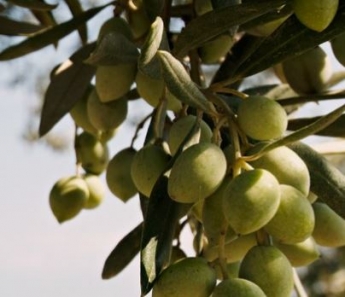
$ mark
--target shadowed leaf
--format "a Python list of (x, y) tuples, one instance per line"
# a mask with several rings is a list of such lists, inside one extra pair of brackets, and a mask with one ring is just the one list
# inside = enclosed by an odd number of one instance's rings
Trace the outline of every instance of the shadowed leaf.
[(115, 65), (120, 64), (137, 62), (139, 55), (137, 47), (127, 38), (123, 34), (112, 32), (107, 34), (103, 37), (93, 53), (84, 62), (95, 66), (100, 65)]
[[(79, 0), (65, 0), (65, 1), (71, 12), (74, 17), (75, 17), (83, 13), (83, 10), (81, 4)], [(77, 29), (81, 40), (83, 44), (86, 44), (87, 40), (87, 28), (86, 24), (83, 24)]]
[(95, 67), (83, 63), (84, 59), (88, 56), (95, 47), (95, 42), (80, 49), (67, 61), (62, 64), (53, 75), (45, 95), (40, 124), (39, 129), (39, 135), (42, 136), (46, 134), (74, 105), (83, 95), (87, 89), (95, 72)]
[(286, 20), (281, 26), (270, 35), (260, 40), (255, 40), (255, 46), (252, 46), (251, 54), (238, 61), (238, 64), (234, 66), (234, 71), (231, 78), (221, 84), (225, 85), (251, 75), (253, 75), (289, 58), (299, 55), (306, 51), (343, 33), (345, 29), (345, 20), (344, 16), (345, 10), (345, 3), (341, 3), (339, 7), (338, 13), (328, 28), (321, 32), (316, 32), (307, 28), (293, 15)]
[(35, 25), (30, 23), (17, 21), (3, 16), (0, 16), (0, 34), (3, 35), (11, 36), (24, 35), (32, 34), (39, 31), (43, 29), (44, 27), (39, 25)]
[(170, 256), (172, 243), (174, 236), (176, 226), (180, 217), (185, 214), (190, 207), (188, 204), (181, 204), (174, 201), (168, 196), (167, 189), (168, 178), (164, 175), (162, 175), (154, 186), (149, 202), (144, 223), (144, 227), (141, 248), (141, 287), (142, 295), (145, 295), (152, 289), (153, 283), (156, 278), (168, 262)]
[(325, 203), (335, 211), (339, 215), (345, 219), (345, 176), (334, 166), (310, 147), (301, 143), (294, 143), (288, 146), (299, 155), (307, 165), (310, 174), (311, 182), (311, 191), (317, 195), (319, 199)]
[(86, 11), (74, 18), (68, 21), (63, 23), (36, 34), (28, 38), (22, 42), (16, 45), (10, 47), (6, 49), (0, 53), (0, 61), (14, 59), (33, 52), (56, 42), (60, 39), (68, 35), (97, 14), (103, 9), (113, 3), (109, 3), (102, 6), (90, 9)]
[(127, 234), (115, 247), (111, 253), (110, 253), (105, 262), (102, 273), (102, 279), (108, 279), (114, 277), (124, 269), (133, 259), (140, 251), (140, 245), (143, 227), (143, 223), (141, 223)]
[(216, 9), (194, 19), (184, 28), (177, 40), (174, 50), (174, 54), (179, 58), (183, 58), (188, 52), (190, 50), (198, 47), (204, 43), (221, 34), (228, 30), (234, 26), (243, 24), (270, 11), (276, 10), (287, 1), (271, 0), (266, 1), (258, 1), (225, 7), (224, 8)]
[(191, 79), (181, 62), (176, 59), (169, 53), (165, 51), (158, 51), (158, 56), (161, 62), (162, 72), (163, 78), (169, 91), (177, 98), (183, 102), (193, 107), (200, 109), (205, 112), (212, 114), (217, 114), (212, 104), (207, 100), (205, 96)]
[(6, 0), (9, 2), (15, 5), (22, 7), (36, 10), (40, 10), (47, 11), (55, 9), (58, 5), (59, 4), (49, 4), (39, 0)]

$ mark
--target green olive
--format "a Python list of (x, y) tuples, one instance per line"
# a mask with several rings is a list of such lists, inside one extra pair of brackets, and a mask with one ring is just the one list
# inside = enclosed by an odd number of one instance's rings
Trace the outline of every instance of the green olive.
[(265, 230), (277, 240), (283, 243), (292, 244), (304, 241), (309, 237), (310, 237), (313, 231), (315, 222), (315, 218), (313, 209), (309, 201), (305, 195), (293, 187), (288, 185), (280, 185), (281, 195), (280, 203), (277, 212), (269, 222), (264, 227)]
[(255, 246), (248, 251), (241, 264), (239, 273), (239, 277), (246, 279), (258, 285), (263, 290), (267, 297), (290, 297), (292, 293), (294, 285), (292, 268), (290, 262), (282, 252), (277, 248), (273, 246)]
[(268, 140), (282, 137), (287, 127), (287, 115), (283, 107), (273, 99), (261, 96), (250, 96), (242, 101), (239, 106), (237, 114), (238, 116), (238, 124), (245, 134), (250, 137), (257, 140)]
[(159, 276), (153, 287), (152, 296), (153, 297), (209, 297), (213, 290), (216, 284), (216, 275), (214, 269), (208, 265), (205, 259), (201, 258), (194, 258), (192, 257), (183, 259), (167, 267)]
[(176, 160), (171, 170), (168, 183), (168, 194), (175, 201), (183, 203), (195, 203), (206, 198), (217, 190), (221, 183), (226, 173), (226, 159), (221, 149), (214, 144), (208, 143), (198, 143), (186, 149)]
[(256, 169), (244, 172), (230, 181), (224, 192), (223, 201), (223, 210), (225, 217), (234, 231), (238, 234), (242, 235), (251, 233), (257, 231), (269, 222), (273, 217), (278, 209), (280, 201), (280, 188), (277, 179), (269, 171), (262, 169)]
[(134, 196), (138, 191), (133, 181), (131, 174), (131, 168), (135, 154), (136, 154), (136, 150), (132, 148), (126, 148), (116, 153), (113, 157), (109, 162), (106, 171), (106, 181), (109, 189), (114, 195), (120, 199), (125, 202)]
[(72, 176), (68, 177), (62, 178), (56, 182), (50, 192), (49, 199), (50, 207), (54, 215), (59, 223), (62, 223), (73, 218), (79, 214), (79, 213), (84, 207), (89, 197), (89, 190), (87, 184), (84, 179), (76, 176)]

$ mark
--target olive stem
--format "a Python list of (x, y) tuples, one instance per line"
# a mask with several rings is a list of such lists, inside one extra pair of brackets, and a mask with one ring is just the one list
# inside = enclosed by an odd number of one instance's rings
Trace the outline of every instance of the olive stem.
[(212, 88), (212, 85), (210, 88), (215, 92), (219, 93), (223, 93), (230, 94), (234, 95), (242, 99), (247, 99), (245, 98), (250, 97), (248, 95), (242, 92), (238, 91), (234, 89), (224, 87), (220, 87)]
[(271, 241), (270, 237), (264, 229), (261, 229), (256, 232), (256, 240), (259, 246), (260, 245), (271, 245)]
[(308, 297), (308, 296), (302, 284), (297, 272), (295, 268), (292, 268), (293, 274), (294, 283), (295, 289), (296, 292), (298, 297)]
[(219, 265), (220, 265), (222, 275), (224, 280), (228, 279), (229, 277), (226, 265), (225, 246), (225, 239), (228, 227), (228, 226), (227, 222), (224, 221), (222, 226), (219, 239), (218, 252)]
[(138, 138), (139, 131), (142, 129), (148, 119), (151, 118), (153, 113), (152, 112), (144, 118), (137, 126), (133, 137), (132, 138), (130, 147), (133, 147), (134, 145), (135, 140)]
[(216, 126), (214, 127), (213, 131), (212, 142), (218, 145), (220, 145), (221, 139), (220, 134), (220, 130), (225, 123), (226, 121), (227, 123), (227, 119), (226, 117), (222, 117), (218, 122)]
[(232, 143), (234, 147), (234, 152), (235, 156), (234, 157), (235, 163), (233, 167), (233, 177), (235, 177), (241, 173), (241, 162), (238, 162), (239, 160), (241, 161), (241, 152), (239, 139), (237, 130), (233, 119), (232, 118), (228, 120), (230, 133), (232, 141)]

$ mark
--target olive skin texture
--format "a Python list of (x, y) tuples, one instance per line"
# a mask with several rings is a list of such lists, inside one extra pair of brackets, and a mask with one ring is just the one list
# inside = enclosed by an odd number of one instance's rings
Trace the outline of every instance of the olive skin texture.
[(212, 297), (226, 297), (230, 296), (243, 297), (266, 297), (265, 293), (264, 293), (260, 287), (253, 283), (247, 280), (238, 278), (232, 278), (230, 279), (224, 280), (217, 285), (211, 296)]
[(136, 150), (132, 148), (125, 148), (114, 155), (112, 159), (109, 162), (106, 171), (106, 181), (109, 189), (113, 194), (124, 202), (128, 201), (131, 198), (135, 195), (138, 191), (133, 181), (131, 174), (131, 168), (134, 157), (136, 153)]
[[(169, 134), (168, 143), (171, 155), (175, 155), (179, 147), (192, 128), (196, 121), (196, 116), (192, 115), (188, 115), (178, 119), (178, 120), (174, 122), (170, 129)], [(200, 137), (199, 142), (211, 142), (212, 136), (212, 131), (205, 121), (201, 120), (200, 123)]]
[(102, 182), (99, 177), (100, 176), (89, 174), (87, 174), (82, 176), (82, 177), (86, 183), (89, 191), (89, 196), (84, 206), (85, 209), (93, 209), (99, 206), (103, 201), (105, 197), (106, 191), (104, 186)]
[(223, 209), (224, 215), (229, 224), (236, 233), (240, 235), (248, 234), (257, 231), (269, 222), (273, 217), (278, 209), (280, 201), (280, 188), (277, 179), (269, 171), (262, 169), (256, 169), (244, 172), (231, 180), (224, 192), (223, 201)]
[(316, 47), (296, 57), (283, 61), (282, 67), (285, 78), (290, 86), (296, 93), (303, 95), (320, 93), (328, 88), (328, 82), (332, 75), (332, 65), (329, 58), (322, 48)]
[(201, 258), (191, 258), (193, 257), (183, 259), (167, 267), (158, 277), (153, 287), (152, 297), (209, 297), (216, 284), (216, 275), (215, 270), (208, 265), (205, 259)]
[(109, 157), (109, 153), (107, 145), (99, 140), (94, 136), (84, 131), (76, 137), (76, 152), (78, 160), (81, 164), (84, 170), (88, 173), (99, 175), (105, 170), (108, 163)]
[(338, 247), (345, 246), (345, 220), (341, 217), (326, 204), (320, 202), (316, 202), (312, 204), (315, 215), (315, 227), (312, 235), (315, 240), (317, 244), (327, 247)]
[(171, 157), (159, 146), (153, 145), (147, 145), (138, 151), (133, 158), (131, 166), (131, 176), (134, 183), (139, 192), (149, 198), (152, 190), (155, 184), (159, 177), (163, 172), (167, 165)]
[(294, 151), (289, 148), (285, 146), (281, 146), (268, 152), (258, 159), (249, 163), (255, 168), (260, 168), (265, 169), (269, 171), (276, 177), (280, 184), (284, 184), (292, 186), (301, 191), (304, 195), (308, 195), (310, 188), (310, 176), (308, 168), (304, 162)]
[(54, 215), (59, 223), (62, 223), (73, 218), (78, 215), (83, 208), (89, 197), (89, 190), (86, 182), (82, 178), (75, 176), (60, 178), (54, 185), (51, 190), (49, 196), (49, 201), (50, 207)]
[(292, 293), (294, 285), (292, 268), (290, 263), (283, 253), (277, 248), (273, 246), (255, 246), (248, 251), (241, 264), (238, 277), (246, 279), (258, 285), (263, 290), (267, 297), (290, 297)]
[(237, 115), (238, 123), (240, 127), (246, 135), (256, 140), (268, 140), (281, 137), (286, 130), (287, 126), (287, 115), (283, 107), (273, 99), (261, 96), (250, 96), (241, 102), (238, 108)]
[(221, 149), (214, 144), (208, 143), (199, 143), (189, 147), (178, 156), (171, 170), (168, 183), (168, 194), (175, 201), (183, 203), (195, 203), (204, 199), (214, 193), (221, 184), (226, 172), (226, 159)]
[(305, 240), (301, 242), (294, 244), (285, 244), (277, 242), (273, 239), (274, 245), (281, 250), (288, 259), (293, 267), (299, 267), (308, 265), (319, 259), (321, 255), (317, 245), (313, 237), (310, 237)]
[(318, 32), (321, 32), (327, 28), (332, 21), (336, 14), (339, 2), (339, 0), (292, 0), (292, 7), (295, 14), (301, 23), (302, 23), (308, 28)]
[(125, 97), (112, 101), (108, 103), (102, 103), (100, 100), (96, 90), (93, 90), (88, 98), (87, 107), (87, 111), (89, 119), (93, 126), (100, 131), (111, 131), (119, 127), (123, 123), (127, 116), (128, 108), (128, 102)]
[(309, 237), (310, 237), (313, 231), (315, 223), (315, 218), (313, 209), (309, 201), (305, 195), (293, 187), (286, 185), (280, 185), (281, 195), (280, 204), (276, 213), (272, 219), (264, 227), (264, 229), (277, 240), (283, 243), (292, 244), (304, 241)]

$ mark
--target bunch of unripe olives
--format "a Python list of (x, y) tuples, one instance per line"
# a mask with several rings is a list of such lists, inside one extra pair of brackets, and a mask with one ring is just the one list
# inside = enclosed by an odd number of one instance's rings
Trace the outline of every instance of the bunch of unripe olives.
[[(195, 245), (196, 257), (181, 256), (177, 261), (172, 259), (154, 279), (152, 297), (221, 297), (225, 296), (252, 297), (290, 297), (293, 291), (296, 274), (294, 267), (309, 265), (321, 256), (317, 246), (336, 247), (345, 245), (345, 220), (324, 203), (317, 200), (317, 196), (310, 191), (310, 174), (308, 168), (300, 156), (288, 146), (281, 145), (265, 151), (269, 144), (283, 138), (286, 134), (288, 123), (288, 114), (279, 102), (264, 95), (248, 95), (237, 91), (239, 103), (225, 108), (201, 109), (178, 97), (179, 92), (172, 87), (162, 74), (143, 70), (138, 61), (145, 53), (131, 49), (131, 57), (120, 62), (97, 65), (94, 85), (90, 84), (89, 89), (70, 111), (70, 115), (77, 127), (75, 138), (75, 148), (77, 168), (76, 173), (58, 180), (51, 190), (49, 198), (51, 210), (59, 223), (72, 219), (84, 209), (92, 209), (100, 205), (105, 196), (106, 190), (99, 176), (104, 173), (107, 187), (114, 196), (125, 202), (140, 194), (140, 199), (150, 200), (162, 175), (168, 179), (166, 193), (172, 202), (189, 206), (187, 218), (198, 241)], [(314, 94), (326, 90), (332, 73), (328, 58), (319, 46), (308, 52), (282, 63), (279, 77), (298, 94)], [(158, 120), (152, 117), (154, 132), (140, 149), (135, 149), (133, 143), (110, 157), (108, 144), (127, 117), (129, 94), (134, 87), (139, 97), (143, 99), (160, 114), (169, 115), (169, 121)], [(100, 29), (97, 43), (100, 47), (104, 39), (127, 40), (123, 43), (135, 45), (150, 29), (150, 21), (141, 15), (142, 3), (137, 1), (138, 10), (133, 10), (127, 20), (117, 17), (107, 20)], [(337, 10), (338, 1), (329, 1), (325, 10), (321, 4), (325, 1), (292, 0), (293, 9), (298, 19), (311, 30), (322, 31), (330, 24)], [(198, 50), (201, 61), (207, 64), (216, 63), (228, 52), (233, 43), (233, 35), (229, 33), (211, 41)], [(332, 41), (333, 51), (341, 63), (345, 64), (343, 51), (344, 35)], [(252, 34), (262, 34), (266, 30), (272, 31), (280, 24), (279, 20), (264, 28), (255, 28)], [(197, 14), (201, 15), (212, 9), (202, 6), (208, 1), (195, 1)], [(154, 68), (161, 65), (156, 56), (148, 66)], [(214, 49), (225, 42), (226, 50)], [(157, 129), (157, 123), (165, 123), (163, 129)], [(171, 79), (175, 82), (180, 79), (178, 74)], [(315, 12), (321, 17), (315, 21)]]

